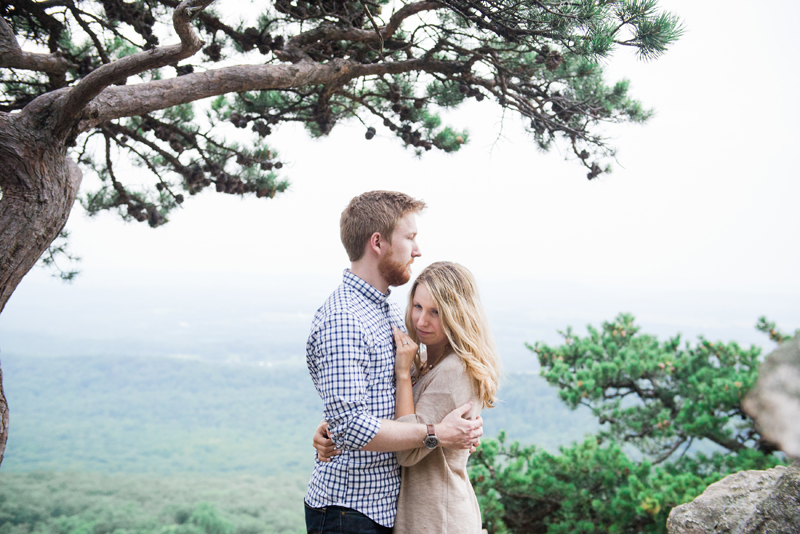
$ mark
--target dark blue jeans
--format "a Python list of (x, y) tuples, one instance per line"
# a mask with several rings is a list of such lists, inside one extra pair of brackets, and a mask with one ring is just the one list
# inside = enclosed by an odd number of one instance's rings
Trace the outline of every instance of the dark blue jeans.
[(313, 508), (304, 503), (307, 530), (308, 534), (391, 534), (393, 529), (380, 525), (365, 515), (353, 509), (335, 506), (329, 506), (321, 508)]

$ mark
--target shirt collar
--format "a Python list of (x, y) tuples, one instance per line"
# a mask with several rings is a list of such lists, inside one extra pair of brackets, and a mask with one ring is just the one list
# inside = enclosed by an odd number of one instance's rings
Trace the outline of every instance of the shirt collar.
[(356, 275), (352, 273), (349, 269), (345, 269), (343, 275), (343, 284), (357, 291), (370, 301), (376, 304), (384, 304), (387, 300), (391, 293), (391, 289), (385, 294), (381, 292), (376, 288)]

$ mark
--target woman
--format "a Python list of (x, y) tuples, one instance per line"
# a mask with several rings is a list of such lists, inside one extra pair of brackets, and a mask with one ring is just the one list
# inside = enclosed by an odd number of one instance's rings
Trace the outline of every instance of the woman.
[[(440, 422), (449, 412), (471, 400), (474, 405), (465, 417), (472, 419), (478, 416), (482, 407), (491, 407), (495, 404), (499, 370), (498, 358), (472, 274), (463, 266), (449, 262), (437, 262), (427, 267), (412, 284), (405, 321), (409, 334), (394, 330), (397, 349), (395, 368), (396, 378), (396, 420), (432, 424)], [(398, 452), (397, 457), (402, 467), (401, 484), (394, 530), (398, 534), (429, 532), (441, 533), (476, 534), (481, 532), (480, 510), (467, 474), (468, 450), (430, 449), (424, 447)], [(418, 351), (419, 344), (424, 344), (426, 350)], [(421, 352), (427, 356), (423, 361)]]

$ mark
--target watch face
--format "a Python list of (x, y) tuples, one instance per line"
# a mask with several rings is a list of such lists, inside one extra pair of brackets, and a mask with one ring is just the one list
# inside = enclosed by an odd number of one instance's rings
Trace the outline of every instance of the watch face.
[(438, 444), (438, 438), (434, 435), (429, 435), (424, 438), (423, 443), (428, 449), (435, 449)]

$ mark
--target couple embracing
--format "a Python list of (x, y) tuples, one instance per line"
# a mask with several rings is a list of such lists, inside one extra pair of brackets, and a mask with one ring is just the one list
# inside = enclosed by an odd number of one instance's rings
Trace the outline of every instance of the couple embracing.
[(449, 262), (432, 263), (413, 282), (404, 318), (396, 305), (388, 300), (390, 289), (410, 281), (412, 262), (421, 255), (417, 242), (416, 216), (426, 204), (400, 192), (372, 191), (354, 198), (341, 215), (341, 238), (352, 265), (343, 275), (343, 282), (316, 313), (307, 345), (307, 362), (311, 377), (324, 405), (324, 419), (313, 436), (318, 455), (305, 499), (306, 526), (309, 533), (332, 534), (423, 533), (478, 534), (481, 530), (480, 510), (466, 470), (469, 453), (479, 445), (482, 432), (481, 408), (494, 405), (499, 369), (497, 356), (473, 276), (465, 267)]

